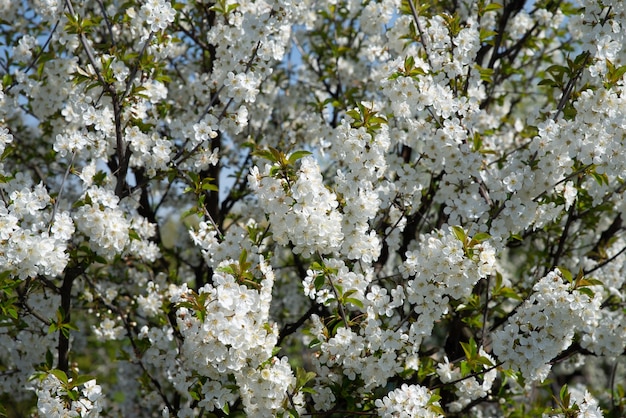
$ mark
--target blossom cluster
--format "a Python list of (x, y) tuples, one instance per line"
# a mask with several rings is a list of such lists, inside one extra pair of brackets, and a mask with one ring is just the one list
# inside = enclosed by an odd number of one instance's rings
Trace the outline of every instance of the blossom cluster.
[(77, 396), (69, 397), (68, 390), (59, 379), (51, 373), (46, 376), (38, 383), (36, 391), (38, 397), (37, 408), (39, 413), (43, 416), (52, 418), (73, 417), (98, 417), (102, 410), (105, 400), (102, 393), (102, 389), (93, 379), (82, 384), (82, 388)]
[(342, 214), (337, 210), (338, 204), (336, 196), (324, 186), (319, 166), (313, 158), (307, 157), (302, 160), (295, 182), (289, 187), (287, 179), (270, 175), (271, 166), (267, 164), (263, 175), (256, 169), (248, 176), (252, 189), (256, 192), (261, 208), (269, 215), (269, 220), (273, 227), (273, 236), (276, 241), (282, 244), (293, 243), (295, 253), (302, 253), (305, 257), (314, 254), (327, 254), (337, 250), (343, 242), (343, 234), (341, 226)]
[[(212, 284), (207, 284), (195, 295), (183, 288), (173, 292), (171, 302), (179, 306), (176, 312), (177, 324), (184, 341), (180, 349), (181, 362), (184, 368), (176, 378), (174, 384), (181, 389), (189, 389), (198, 376), (202, 376), (205, 382), (202, 386), (199, 395), (203, 396), (200, 406), (209, 410), (221, 409), (241, 398), (247, 414), (258, 416), (272, 416), (284, 410), (288, 404), (286, 396), (295, 389), (295, 378), (285, 357), (280, 359), (272, 355), (277, 341), (277, 329), (269, 323), (269, 305), (273, 283), (273, 272), (261, 258), (260, 267), (263, 272), (263, 279), (258, 290), (237, 282), (232, 275), (224, 272), (216, 272), (212, 279)], [(239, 388), (234, 391), (226, 388), (231, 381)], [(196, 309), (189, 309), (198, 303), (202, 304)], [(291, 402), (302, 402), (293, 396)], [(222, 263), (222, 271), (227, 263)]]
[(446, 2), (315, 0), (126, 1), (26, 0), (0, 2), (5, 55), (0, 60), (0, 331), (0, 401), (23, 416), (197, 416), (206, 413), (268, 417), (314, 415), (446, 416), (516, 416), (531, 411), (538, 416), (596, 416), (619, 413), (626, 404), (613, 386), (622, 373), (617, 363), (626, 348), (626, 242), (622, 217), (626, 216), (626, 47), (626, 4), (617, 0)]
[(451, 412), (459, 412), (474, 400), (483, 398), (489, 395), (495, 382), (498, 373), (495, 367), (492, 367), (495, 363), (494, 359), (481, 348), (478, 353), (488, 362), (482, 366), (485, 372), (480, 380), (474, 376), (464, 377), (460, 369), (452, 364), (447, 357), (437, 367), (437, 373), (442, 382), (447, 383), (454, 383), (457, 400), (453, 401), (446, 405)]
[(86, 197), (89, 203), (79, 208), (76, 215), (79, 230), (85, 234), (92, 250), (103, 257), (110, 259), (125, 250), (130, 241), (129, 234), (130, 223), (121, 211), (117, 210), (119, 199), (110, 190), (94, 187), (86, 191)]
[(551, 272), (533, 286), (533, 292), (516, 311), (503, 328), (491, 334), (494, 354), (509, 367), (520, 372), (532, 381), (546, 379), (551, 368), (549, 361), (571, 345), (576, 331), (592, 319), (601, 302), (599, 294), (593, 298), (586, 294), (571, 288), (564, 280), (558, 270)]
[(469, 238), (461, 237), (451, 228), (447, 231), (436, 231), (432, 234), (424, 236), (421, 240), (422, 244), (418, 250), (407, 252), (402, 268), (402, 275), (408, 278), (406, 289), (406, 299), (415, 313), (419, 315), (420, 320), (411, 324), (410, 331), (411, 340), (418, 349), (423, 338), (431, 335), (435, 323), (448, 312), (451, 300), (462, 300), (464, 296), (470, 294), (473, 287), (482, 278), (486, 278), (495, 271), (495, 251), (488, 241), (478, 242), (470, 249), (468, 244)]
[(411, 385), (403, 384), (401, 387), (390, 392), (381, 400), (376, 400), (377, 411), (380, 416), (385, 418), (400, 417), (415, 418), (419, 417), (428, 418), (442, 417), (442, 415), (432, 410), (430, 406), (439, 406), (439, 402), (432, 402), (432, 395), (428, 389), (418, 385)]
[(74, 223), (69, 213), (65, 211), (56, 214), (47, 190), (41, 183), (31, 188), (29, 179), (21, 178), (3, 185), (3, 192), (8, 194), (8, 201), (0, 201), (0, 241), (2, 245), (0, 249), (0, 262), (3, 266), (3, 270), (11, 272), (14, 276), (24, 279), (40, 274), (46, 276), (55, 276), (62, 273), (68, 262), (67, 245), (74, 232)]
[(341, 250), (350, 259), (360, 259), (369, 264), (380, 255), (381, 241), (376, 232), (371, 228), (370, 223), (376, 216), (376, 208), (380, 207), (381, 202), (379, 191), (375, 189), (374, 185), (386, 168), (386, 163), (384, 155), (390, 145), (387, 131), (383, 129), (373, 136), (363, 128), (355, 129), (350, 126), (348, 122), (344, 121), (335, 132), (335, 137), (330, 151), (335, 158), (342, 162), (343, 167), (337, 171), (335, 180), (337, 193), (341, 195), (344, 203), (342, 229), (345, 238)]

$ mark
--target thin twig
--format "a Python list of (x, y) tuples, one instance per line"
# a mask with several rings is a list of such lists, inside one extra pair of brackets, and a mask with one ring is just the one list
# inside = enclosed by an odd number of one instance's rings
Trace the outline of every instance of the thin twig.
[[(416, 25), (417, 30), (419, 34), (421, 42), (425, 52), (427, 60), (431, 70), (433, 70), (433, 65), (430, 56), (429, 50), (429, 46), (426, 40), (426, 38), (422, 30), (421, 26), (419, 22), (419, 17), (416, 9), (414, 3), (413, 5), (413, 0), (407, 0), (410, 7), (413, 19)], [(414, 1), (419, 4), (417, 0)]]
[[(35, 56), (24, 71), (24, 74), (26, 74), (33, 68), (45, 51), (51, 40), (53, 35), (57, 28), (60, 22), (58, 19), (55, 24), (41, 49)], [(15, 80), (11, 85), (7, 87), (5, 91), (7, 92), (13, 87), (18, 84)], [(8, 74), (9, 70), (7, 65), (6, 70)]]
[(103, 0), (96, 0), (99, 5), (108, 31), (112, 46), (116, 46), (116, 42), (114, 37), (113, 30), (110, 20), (107, 14), (106, 9), (102, 1)]
[(48, 227), (48, 233), (50, 233), (61, 199), (62, 194), (65, 183), (66, 182), (73, 165), (76, 155), (75, 150), (72, 154), (72, 157), (64, 174), (59, 190), (58, 194), (56, 197), (55, 203), (52, 212)]
[(340, 315), (343, 321), (346, 328), (349, 328), (349, 325), (345, 311), (342, 303), (341, 303), (339, 295), (331, 277), (331, 274), (328, 274), (327, 277), (330, 283), (331, 287), (331, 288), (336, 299), (339, 310)]

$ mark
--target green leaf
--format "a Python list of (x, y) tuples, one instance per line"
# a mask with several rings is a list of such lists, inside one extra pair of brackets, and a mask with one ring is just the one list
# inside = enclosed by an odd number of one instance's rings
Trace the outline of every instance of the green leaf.
[(297, 388), (301, 388), (305, 386), (308, 382), (312, 380), (316, 377), (316, 373), (312, 372), (307, 372), (304, 368), (300, 367), (299, 366), (296, 370), (296, 386)]
[(232, 266), (228, 265), (229, 266), (222, 266), (217, 269), (220, 273), (221, 272), (235, 276), (236, 274)]
[(72, 401), (77, 401), (79, 398), (79, 393), (75, 390), (69, 390), (66, 392), (66, 396)]
[(12, 318), (17, 320), (19, 315), (17, 310), (14, 306), (10, 306), (6, 308), (6, 313)]
[(302, 150), (300, 151), (296, 151), (291, 154), (288, 158), (288, 163), (293, 164), (298, 160), (302, 158), (312, 154), (311, 152)]
[(570, 284), (573, 280), (573, 277), (571, 272), (563, 267), (559, 266), (557, 266), (557, 268), (561, 273), (561, 274)]
[(274, 155), (273, 153), (268, 150), (257, 150), (252, 153), (252, 155), (258, 157), (269, 160), (269, 161), (273, 162), (277, 162), (277, 160)]
[(550, 79), (543, 79), (539, 81), (537, 85), (540, 86), (544, 86), (544, 85), (555, 88), (557, 88), (560, 86), (556, 82)]
[(445, 416), (445, 412), (443, 408), (441, 406), (432, 404), (433, 405), (429, 405), (429, 409), (433, 412), (441, 416)]
[(471, 343), (472, 341), (468, 342), (462, 342), (460, 343), (465, 354), (466, 359), (469, 360), (473, 359), (475, 355), (476, 350), (475, 343), (473, 344)]
[(13, 81), (13, 77), (9, 74), (5, 74), (2, 79), (2, 84), (5, 88), (11, 85)]
[(68, 384), (68, 378), (65, 372), (61, 370), (57, 369), (54, 369), (49, 372), (52, 374), (59, 380), (63, 383), (66, 384)]
[(491, 237), (489, 234), (482, 232), (475, 234), (472, 239), (473, 241), (477, 241), (479, 243), (487, 240), (491, 238)]
[(319, 262), (315, 261), (313, 262), (312, 262), (310, 266), (311, 270), (318, 271), (323, 271), (324, 269), (324, 267)]
[(315, 338), (316, 339), (311, 340), (308, 345), (309, 348), (313, 348), (321, 344), (321, 341), (319, 339)]
[(314, 286), (316, 290), (320, 290), (325, 283), (325, 276), (322, 274), (318, 275), (317, 275), (314, 281)]
[(475, 67), (479, 72), (481, 81), (488, 82), (486, 83), (491, 83), (494, 72), (494, 70), (490, 68), (486, 68), (476, 65), (476, 67)]
[(11, 275), (11, 272), (8, 270), (7, 270), (0, 273), (0, 283), (4, 284)]
[(487, 39), (495, 37), (497, 34), (497, 32), (495, 31), (485, 29), (481, 29), (479, 35), (479, 39), (481, 43), (486, 41)]
[(411, 74), (412, 71), (414, 67), (415, 62), (413, 56), (408, 56), (405, 58), (404, 65), (404, 73), (407, 75)]
[(139, 240), (141, 239), (139, 235), (135, 230), (131, 229), (130, 231), (129, 229), (129, 238), (132, 240)]
[(201, 396), (200, 395), (196, 390), (191, 390), (190, 389), (189, 394), (193, 400), (199, 401), (201, 400)]
[(199, 183), (200, 189), (206, 191), (219, 191), (218, 186), (211, 182), (213, 182), (214, 178), (210, 177), (204, 177)]
[(593, 299), (595, 294), (590, 288), (586, 287), (580, 287), (575, 290), (577, 291), (588, 296), (589, 298)]
[(361, 300), (354, 298), (344, 298), (344, 302), (346, 303), (350, 303), (360, 308), (364, 308), (363, 302)]
[(577, 286), (583, 287), (584, 286), (594, 286), (598, 285), (602, 286), (603, 282), (597, 279), (591, 278), (582, 278), (577, 282)]
[(94, 376), (86, 375), (81, 375), (83, 376), (78, 376), (72, 380), (71, 385), (71, 387), (76, 387), (84, 384), (90, 381), (95, 379), (95, 377)]
[(490, 4), (489, 4), (483, 9), (485, 13), (486, 12), (499, 10), (503, 7), (502, 4), (496, 3), (492, 3)]
[(570, 405), (570, 394), (569, 394), (567, 385), (563, 385), (563, 386), (560, 391), (560, 398), (564, 407), (569, 407)]
[(464, 376), (468, 375), (473, 372), (472, 371), (471, 367), (469, 366), (468, 361), (463, 360), (463, 361), (460, 362), (460, 370), (462, 375)]
[(589, 173), (600, 186), (604, 184), (608, 185), (609, 183), (609, 179), (607, 174), (605, 173), (600, 174), (596, 173), (594, 168), (594, 170)]
[(46, 366), (50, 369), (52, 368), (53, 364), (53, 356), (52, 352), (48, 349), (46, 352)]
[(456, 238), (463, 243), (465, 243), (466, 238), (466, 234), (462, 227), (458, 226), (453, 226), (452, 229), (452, 231)]
[(247, 251), (244, 247), (244, 249), (242, 249), (239, 259), (239, 265), (241, 266), (245, 265), (245, 264), (247, 260)]
[(485, 366), (489, 367), (493, 367), (494, 365), (494, 363), (488, 358), (484, 356), (479, 356), (474, 360), (478, 363)]

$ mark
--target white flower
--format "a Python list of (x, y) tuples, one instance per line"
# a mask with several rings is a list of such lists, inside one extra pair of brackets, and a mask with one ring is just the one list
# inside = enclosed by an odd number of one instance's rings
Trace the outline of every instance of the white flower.
[(565, 199), (565, 209), (568, 210), (575, 200), (577, 195), (577, 190), (574, 186), (572, 181), (568, 181), (565, 185), (563, 193), (563, 195)]
[[(417, 385), (411, 385), (403, 384), (401, 387), (390, 392), (384, 397), (375, 401), (378, 413), (381, 417), (386, 418), (404, 417), (409, 418), (428, 418), (443, 417), (429, 408), (429, 403), (431, 395), (427, 388)], [(434, 402), (433, 406), (440, 406), (438, 402)]]
[(141, 11), (146, 15), (146, 21), (150, 26), (151, 31), (155, 32), (166, 29), (170, 23), (174, 22), (175, 16), (175, 11), (167, 0), (149, 0), (141, 7)]

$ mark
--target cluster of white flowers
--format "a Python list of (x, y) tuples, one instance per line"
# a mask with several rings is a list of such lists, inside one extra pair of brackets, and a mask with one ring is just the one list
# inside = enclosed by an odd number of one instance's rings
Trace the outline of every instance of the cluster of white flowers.
[[(194, 124), (192, 129), (185, 136), (189, 138), (186, 142), (185, 149), (192, 152), (190, 159), (182, 164), (181, 168), (197, 172), (206, 170), (211, 166), (217, 165), (219, 161), (219, 148), (213, 148), (211, 142), (218, 137), (219, 123), (216, 117), (209, 113), (202, 121)], [(240, 107), (239, 110), (245, 109), (244, 107)]]
[(155, 224), (150, 223), (147, 219), (139, 216), (134, 216), (131, 220), (130, 227), (135, 234), (135, 238), (130, 241), (129, 253), (133, 254), (142, 260), (149, 262), (154, 262), (161, 254), (159, 247), (151, 240), (156, 234), (156, 228)]
[(626, 319), (624, 314), (619, 311), (598, 310), (595, 305), (596, 311), (588, 310), (586, 320), (584, 324), (584, 331), (580, 343), (582, 347), (591, 351), (599, 355), (610, 356), (619, 356), (623, 353), (626, 346)]
[[(39, 364), (46, 356), (47, 350), (53, 351), (57, 343), (57, 335), (48, 331), (48, 326), (32, 315), (22, 315), (20, 318), (23, 328), (16, 332), (9, 326), (1, 326), (0, 331), (0, 346), (4, 348), (0, 354), (0, 361), (4, 366), (3, 377), (0, 381), (0, 393), (10, 394), (13, 399), (21, 401), (26, 399), (32, 394), (27, 391), (19, 391), (15, 389), (31, 387), (30, 380), (33, 370), (33, 364)], [(29, 306), (35, 307), (42, 312), (54, 312), (60, 304), (60, 295), (45, 295), (36, 292), (28, 301)], [(3, 325), (8, 325), (7, 321), (2, 321)]]
[[(359, 380), (363, 382), (363, 391), (371, 390), (375, 388), (384, 387), (392, 376), (404, 370), (406, 336), (401, 330), (392, 330), (385, 328), (375, 312), (370, 308), (365, 319), (357, 331), (343, 327), (338, 329), (334, 336), (328, 338), (322, 333), (318, 332), (314, 335), (321, 343), (319, 350), (313, 362), (318, 375), (316, 390), (332, 384), (339, 384), (344, 377), (352, 381)], [(330, 394), (325, 394), (323, 390), (316, 399), (316, 403), (328, 406)], [(313, 317), (314, 322), (320, 321), (318, 317)], [(323, 329), (318, 326), (317, 331)]]
[[(241, 397), (248, 415), (269, 416), (284, 411), (287, 393), (295, 388), (295, 379), (286, 358), (278, 359), (272, 353), (277, 341), (277, 328), (269, 323), (269, 305), (274, 280), (271, 268), (261, 259), (259, 266), (263, 275), (259, 291), (237, 283), (233, 275), (219, 271), (213, 275), (212, 284), (205, 285), (196, 296), (181, 289), (172, 294), (172, 302), (179, 306), (176, 312), (177, 322), (184, 341), (180, 349), (180, 353), (185, 369), (208, 379), (207, 384), (203, 385), (201, 406), (211, 410), (221, 408)], [(202, 302), (205, 312), (201, 314), (187, 307), (191, 297)], [(239, 388), (230, 391), (226, 386), (230, 375)], [(222, 269), (233, 262), (221, 264)], [(196, 379), (189, 373), (189, 380)], [(295, 399), (297, 405), (303, 401)]]
[(197, 227), (189, 230), (189, 234), (194, 244), (202, 249), (202, 254), (209, 266), (217, 266), (218, 263), (215, 262), (215, 256), (218, 250), (223, 250), (224, 245), (223, 245), (217, 240), (217, 232), (214, 227), (207, 222), (201, 220)]
[(163, 171), (167, 169), (171, 159), (173, 151), (172, 148), (173, 144), (168, 139), (159, 137), (156, 133), (149, 135), (142, 132), (136, 126), (131, 128), (127, 128), (125, 132), (125, 138), (128, 142), (133, 153), (130, 162), (131, 166), (141, 167), (145, 167), (147, 176), (154, 176), (157, 171)]
[(585, 8), (586, 14), (576, 14), (567, 20), (567, 28), (571, 31), (573, 38), (581, 42), (582, 50), (589, 51), (592, 63), (588, 70), (591, 77), (598, 77), (605, 76), (608, 71), (608, 62), (618, 66), (624, 63), (623, 47), (624, 41), (624, 8), (622, 3), (618, 1), (610, 1), (605, 4), (593, 1), (584, 1), (580, 4)]
[[(454, 385), (456, 389), (456, 400), (447, 404), (446, 407), (452, 412), (458, 412), (468, 405), (474, 400), (486, 397), (489, 393), (499, 372), (494, 368), (488, 371), (486, 370), (490, 368), (489, 364), (484, 364), (483, 368), (486, 372), (481, 377), (481, 382), (476, 376), (463, 376), (461, 372), (460, 368), (456, 367), (445, 357), (443, 362), (438, 365), (436, 371), (438, 375), (443, 383), (449, 383), (455, 381)], [(495, 365), (493, 358), (480, 347), (478, 354), (488, 360)]]
[(342, 165), (335, 178), (337, 192), (342, 196), (343, 203), (343, 216), (342, 229), (345, 237), (341, 250), (349, 259), (360, 259), (366, 263), (370, 263), (378, 258), (381, 250), (381, 242), (375, 231), (371, 230), (369, 222), (374, 219), (382, 203), (374, 186), (378, 178), (382, 177), (386, 167), (385, 154), (389, 147), (390, 143), (387, 130), (383, 129), (374, 136), (368, 133), (365, 128), (353, 129), (345, 119), (335, 131), (335, 137), (330, 152)]
[(80, 393), (76, 391), (74, 400), (68, 397), (68, 390), (58, 378), (54, 374), (50, 373), (37, 384), (36, 391), (38, 399), (37, 406), (38, 411), (41, 416), (52, 418), (83, 417), (91, 418), (100, 416), (103, 407), (104, 401), (100, 386), (96, 384), (96, 380), (91, 380), (84, 383)]
[(350, 271), (345, 262), (339, 259), (324, 259), (324, 267), (329, 271), (337, 271), (329, 278), (325, 278), (324, 282), (322, 286), (316, 286), (316, 278), (321, 274), (326, 274), (322, 271), (314, 268), (307, 269), (307, 275), (303, 280), (304, 294), (320, 303), (324, 303), (335, 296), (331, 288), (331, 284), (342, 289), (343, 293), (350, 292), (352, 298), (362, 301), (365, 299), (366, 289), (372, 279), (371, 274), (366, 274)]
[(448, 231), (436, 231), (421, 238), (421, 245), (418, 250), (406, 252), (407, 257), (402, 266), (403, 277), (409, 278), (406, 288), (406, 299), (410, 304), (414, 312), (420, 315), (420, 320), (413, 323), (410, 328), (411, 339), (416, 347), (420, 346), (423, 337), (431, 335), (434, 323), (447, 313), (450, 299), (462, 300), (466, 296), (470, 294), (474, 285), (482, 278), (487, 277), (495, 271), (495, 251), (487, 241), (477, 243), (471, 248), (464, 249), (464, 245), (469, 246), (469, 237), (465, 237), (468, 243), (463, 243), (453, 232), (451, 227)]
[(533, 292), (509, 319), (503, 329), (495, 331), (492, 335), (493, 352), (505, 366), (518, 371), (529, 381), (543, 381), (547, 376), (551, 368), (550, 361), (571, 345), (576, 331), (582, 330), (587, 322), (595, 320), (595, 313), (599, 307), (601, 295), (597, 293), (593, 300), (585, 293), (572, 289), (571, 285), (565, 282), (559, 270), (549, 273), (533, 286)]
[(238, 102), (244, 102), (253, 103), (259, 91), (258, 87), (261, 81), (260, 77), (256, 76), (254, 72), (240, 73), (236, 75), (232, 72), (228, 72), (224, 85), (227, 90), (227, 95)]
[(97, 108), (93, 106), (86, 106), (82, 115), (82, 119), (86, 127), (87, 126), (93, 126), (95, 130), (106, 134), (110, 134), (114, 132), (114, 115), (110, 106), (103, 106)]
[(141, 8), (145, 20), (150, 26), (151, 31), (155, 32), (166, 29), (169, 24), (173, 22), (176, 14), (169, 1), (165, 0), (147, 0)]
[[(584, 418), (603, 418), (604, 416), (597, 400), (586, 388), (578, 385), (567, 389), (570, 396), (570, 404), (565, 407), (573, 408), (577, 407), (577, 417)], [(542, 418), (566, 418), (568, 415), (564, 413), (558, 413), (554, 414), (543, 414)]]
[(24, 35), (19, 41), (18, 46), (13, 49), (13, 56), (16, 61), (28, 62), (32, 57), (32, 53), (34, 48), (37, 44), (37, 39), (30, 35)]
[(341, 226), (342, 214), (337, 210), (338, 204), (336, 196), (325, 187), (318, 163), (312, 157), (306, 157), (301, 160), (301, 166), (296, 180), (291, 186), (289, 195), (285, 190), (288, 180), (270, 176), (271, 165), (266, 165), (264, 176), (259, 175), (258, 169), (254, 169), (248, 177), (251, 187), (255, 192), (261, 208), (268, 214), (273, 231), (273, 237), (277, 243), (284, 245), (290, 242), (294, 245), (294, 252), (309, 256), (315, 253), (328, 254), (337, 250), (340, 246), (344, 237)]
[(98, 187), (93, 187), (87, 190), (85, 197), (89, 199), (89, 203), (82, 206), (76, 211), (75, 218), (78, 228), (88, 239), (89, 246), (96, 253), (108, 259), (111, 259), (120, 254), (125, 250), (130, 241), (129, 234), (130, 223), (126, 218), (124, 214), (118, 207), (119, 198), (114, 195), (112, 191)]
[(23, 279), (41, 274), (47, 276), (55, 276), (61, 273), (67, 264), (68, 258), (66, 251), (68, 242), (74, 231), (74, 225), (68, 213), (64, 211), (56, 214), (56, 218), (50, 219), (54, 210), (51, 204), (51, 199), (45, 187), (41, 183), (33, 187), (27, 179), (17, 179), (0, 185), (0, 191), (7, 193), (9, 198), (8, 207), (4, 200), (0, 201), (0, 264), (14, 276)]
[(375, 403), (379, 415), (384, 418), (394, 418), (398, 417), (415, 418), (432, 418), (443, 417), (442, 414), (432, 409), (432, 406), (440, 407), (438, 400), (434, 402), (431, 399), (433, 395), (427, 388), (417, 385), (410, 385), (404, 384), (400, 387), (390, 392), (382, 399), (377, 399)]
[[(402, 0), (354, 1), (227, 0), (212, 2), (145, 0), (136, 3), (41, 0), (14, 2), (0, 0), (8, 41), (0, 113), (0, 141), (0, 156), (17, 135), (16, 158), (0, 161), (0, 276), (9, 277), (0, 332), (0, 363), (7, 368), (0, 395), (19, 387), (49, 350), (55, 357), (58, 334), (45, 332), (60, 304), (60, 293), (72, 299), (71, 361), (73, 353), (100, 343), (125, 349), (132, 362), (117, 362), (112, 380), (128, 394), (127, 405), (146, 394), (134, 411), (123, 406), (125, 417), (162, 411), (184, 417), (235, 405), (252, 416), (331, 410), (350, 396), (350, 405), (365, 405), (381, 416), (439, 416), (440, 404), (426, 386), (404, 384), (406, 376), (423, 371), (424, 340), (440, 344), (443, 330), (450, 332), (457, 319), (477, 319), (484, 329), (467, 320), (464, 330), (483, 340), (503, 366), (470, 378), (445, 359), (435, 372), (452, 398), (443, 408), (454, 413), (489, 395), (499, 373), (517, 371), (530, 381), (544, 380), (552, 360), (576, 338), (581, 348), (600, 356), (621, 356), (626, 345), (626, 315), (617, 308), (624, 302), (625, 241), (616, 235), (607, 244), (607, 266), (584, 255), (619, 212), (624, 214), (626, 82), (623, 75), (626, 7), (620, 0), (583, 0), (547, 8), (541, 2), (515, 11), (501, 0), (482, 8), (471, 0), (454, 1), (455, 15), (408, 10)], [(59, 380), (50, 374), (37, 389), (40, 416), (96, 416), (102, 405), (99, 386), (89, 381), (71, 403)], [(302, 363), (315, 370), (313, 404), (306, 408), (288, 359), (275, 356), (280, 323), (288, 341), (315, 342)], [(506, 245), (509, 238), (519, 238), (520, 252), (549, 263), (593, 269), (606, 286), (575, 289), (556, 271), (545, 276)], [(204, 203), (210, 214), (170, 247), (152, 224), (185, 205)], [(179, 181), (207, 171), (219, 173), (220, 191), (199, 202), (179, 189)], [(241, 148), (320, 151), (321, 156), (251, 168), (259, 162)], [(497, 259), (505, 261), (511, 250), (511, 271), (525, 270), (507, 291), (492, 294)], [(86, 266), (71, 288), (59, 285), (67, 264), (81, 266), (86, 246), (109, 263)], [(585, 391), (573, 395), (582, 414), (599, 415), (598, 402)], [(129, 378), (163, 383), (157, 392), (147, 384), (131, 395)], [(245, 267), (234, 261), (243, 253), (268, 256)], [(563, 249), (532, 248), (561, 234)], [(232, 173), (237, 185), (224, 200), (225, 176)], [(533, 288), (524, 302), (514, 308), (512, 294)], [(272, 295), (274, 276), (270, 263), (279, 268), (281, 288)], [(537, 84), (537, 77), (560, 77), (563, 85)], [(305, 322), (308, 303), (325, 314)], [(503, 329), (489, 330), (489, 323), (509, 314)], [(476, 284), (481, 280), (491, 286), (483, 297)], [(170, 396), (179, 397), (175, 411), (166, 408)], [(112, 191), (116, 180), (131, 186)], [(41, 26), (59, 19), (55, 30)], [(284, 58), (290, 48), (299, 57)], [(481, 346), (480, 355), (494, 362)]]
[(53, 148), (62, 158), (68, 154), (80, 152), (83, 149), (88, 145), (88, 141), (87, 136), (78, 131), (73, 131), (67, 134), (57, 134)]
[(341, 243), (344, 236), (341, 230), (342, 215), (337, 211), (338, 204), (336, 196), (325, 187), (318, 163), (311, 157), (306, 157), (301, 160), (300, 169), (298, 173), (298, 178), (291, 188), (292, 196), (294, 203), (284, 222), (296, 229), (288, 233), (293, 244), (299, 249), (301, 248), (304, 255), (310, 255), (315, 253), (324, 254), (333, 253)]
[(125, 331), (124, 327), (117, 322), (110, 318), (103, 318), (98, 324), (93, 326), (93, 331), (95, 336), (99, 339), (103, 341), (112, 340), (118, 340), (122, 339), (125, 335)]
[(163, 295), (160, 291), (160, 286), (156, 283), (151, 281), (147, 283), (146, 290), (147, 294), (146, 296), (142, 295), (138, 296), (137, 301), (139, 313), (147, 317), (151, 317), (156, 316), (160, 313), (160, 308), (163, 302)]

